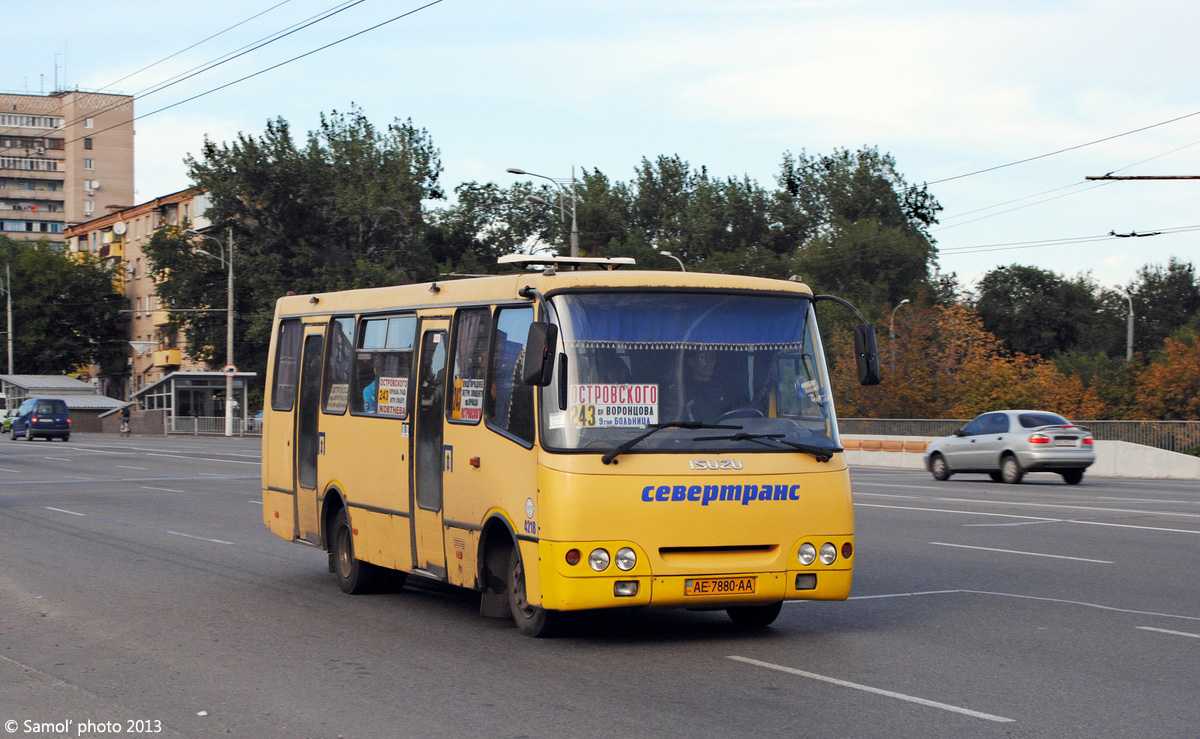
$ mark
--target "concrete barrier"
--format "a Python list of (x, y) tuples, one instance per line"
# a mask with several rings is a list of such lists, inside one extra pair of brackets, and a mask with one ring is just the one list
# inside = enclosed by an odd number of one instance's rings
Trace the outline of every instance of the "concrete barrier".
[[(1095, 441), (1096, 461), (1087, 471), (1086, 475), (1097, 477), (1195, 480), (1200, 482), (1200, 457), (1188, 455), (1121, 441)], [(842, 440), (848, 466), (863, 467), (924, 470), (924, 447), (934, 438), (886, 436), (858, 436)]]

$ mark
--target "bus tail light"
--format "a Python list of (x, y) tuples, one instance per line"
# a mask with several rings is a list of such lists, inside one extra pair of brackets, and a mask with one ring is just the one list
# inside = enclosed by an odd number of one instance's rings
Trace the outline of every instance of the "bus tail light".
[(577, 566), (581, 560), (581, 552), (577, 549), (570, 549), (565, 556), (565, 560), (569, 566)]
[(848, 559), (852, 556), (853, 552), (853, 544), (850, 542), (844, 542), (841, 548), (841, 555), (843, 559)]

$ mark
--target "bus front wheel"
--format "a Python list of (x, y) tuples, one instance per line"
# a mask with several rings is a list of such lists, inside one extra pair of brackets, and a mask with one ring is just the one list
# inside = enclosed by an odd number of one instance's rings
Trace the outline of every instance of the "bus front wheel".
[(726, 609), (728, 615), (735, 625), (744, 628), (763, 628), (773, 623), (781, 612), (782, 601), (768, 605), (731, 607)]
[(514, 621), (521, 634), (536, 638), (548, 637), (553, 635), (560, 616), (558, 612), (548, 610), (539, 605), (530, 604), (527, 599), (524, 570), (518, 547), (514, 544), (510, 552), (506, 581), (509, 606)]
[(341, 590), (348, 594), (360, 594), (372, 592), (378, 587), (381, 577), (381, 570), (376, 566), (357, 559), (354, 554), (352, 534), (346, 509), (342, 508), (335, 516), (332, 529), (332, 538), (334, 570)]

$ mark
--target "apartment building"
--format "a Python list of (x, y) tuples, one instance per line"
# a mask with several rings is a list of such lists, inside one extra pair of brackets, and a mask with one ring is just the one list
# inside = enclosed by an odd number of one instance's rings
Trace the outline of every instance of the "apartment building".
[(48, 95), (0, 94), (0, 232), (14, 240), (37, 241), (47, 237), (52, 243), (63, 243), (67, 227), (131, 205), (134, 201), (134, 160), (133, 97), (125, 95), (62, 90)]
[(137, 392), (163, 379), (173, 372), (203, 372), (209, 370), (205, 365), (187, 360), (183, 353), (182, 337), (168, 327), (168, 314), (158, 299), (143, 247), (157, 228), (167, 225), (204, 229), (211, 225), (203, 215), (207, 208), (207, 194), (193, 189), (189, 189), (123, 208), (69, 227), (63, 234), (68, 251), (92, 254), (121, 266), (120, 288), (128, 300), (129, 310), (128, 331), (131, 353), (124, 372), (116, 376), (97, 376), (100, 394), (129, 400)]

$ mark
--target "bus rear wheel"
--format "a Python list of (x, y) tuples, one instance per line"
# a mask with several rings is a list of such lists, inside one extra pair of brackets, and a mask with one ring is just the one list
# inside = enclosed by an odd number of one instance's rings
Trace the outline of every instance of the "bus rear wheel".
[(342, 508), (336, 515), (332, 527), (332, 550), (335, 573), (340, 589), (347, 594), (361, 594), (373, 592), (378, 588), (382, 579), (382, 572), (381, 568), (357, 559), (354, 554), (352, 534), (346, 510)]
[(781, 612), (782, 602), (758, 606), (742, 606), (726, 608), (729, 618), (739, 627), (750, 629), (763, 628), (773, 623)]
[(514, 621), (521, 634), (536, 638), (544, 638), (554, 635), (561, 616), (558, 612), (546, 609), (539, 605), (530, 604), (527, 599), (524, 570), (518, 547), (514, 544), (510, 552), (509, 562), (506, 571), (506, 586), (510, 610)]

